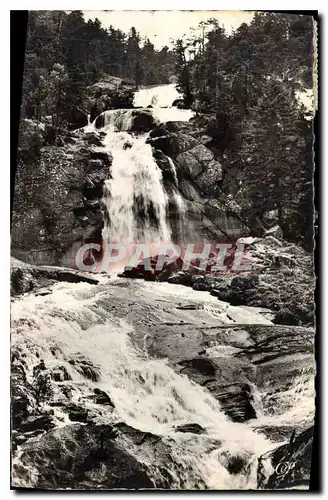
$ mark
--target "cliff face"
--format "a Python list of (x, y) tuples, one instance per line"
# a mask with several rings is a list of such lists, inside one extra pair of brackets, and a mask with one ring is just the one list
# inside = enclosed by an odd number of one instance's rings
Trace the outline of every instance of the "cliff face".
[[(16, 176), (12, 225), (12, 252), (14, 256), (27, 262), (36, 264), (71, 265), (74, 251), (84, 241), (100, 241), (103, 224), (102, 206), (103, 182), (109, 178), (112, 160), (110, 149), (104, 147), (102, 140), (104, 136), (101, 127), (97, 130), (80, 129), (74, 132), (56, 132), (55, 138), (50, 126), (30, 120), (25, 120), (21, 127), (19, 157)], [(225, 196), (221, 196), (219, 187), (222, 177), (222, 167), (212, 152), (199, 139), (194, 137), (192, 127), (189, 123), (173, 122), (157, 127), (151, 111), (134, 110), (130, 130), (132, 143), (134, 134), (140, 134), (152, 128), (148, 141), (152, 148), (154, 159), (162, 172), (163, 184), (169, 200), (167, 217), (171, 225), (174, 239), (202, 241), (203, 238), (221, 241), (249, 234), (249, 228), (240, 218), (237, 207)], [(183, 207), (177, 205), (177, 192)], [(183, 220), (183, 231), (181, 232), (181, 216)]]
[[(101, 201), (103, 190), (103, 182), (110, 177), (111, 154), (102, 147), (101, 134), (96, 133), (72, 132), (61, 138), (60, 144), (47, 144), (46, 136), (41, 136), (38, 152), (30, 161), (20, 159), (17, 166), (12, 220), (12, 255), (26, 262), (38, 264), (66, 265), (73, 268), (74, 244), (78, 247), (84, 241), (101, 239), (101, 230), (103, 226), (103, 217), (101, 211)], [(36, 128), (35, 122), (29, 122), (27, 131), (23, 130), (31, 136), (30, 127)], [(21, 144), (24, 139), (21, 134)]]

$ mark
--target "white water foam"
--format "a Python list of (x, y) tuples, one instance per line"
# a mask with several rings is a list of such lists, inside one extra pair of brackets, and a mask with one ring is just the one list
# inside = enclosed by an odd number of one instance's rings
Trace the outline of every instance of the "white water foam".
[[(172, 488), (242, 489), (256, 487), (257, 458), (273, 446), (269, 441), (244, 425), (231, 422), (221, 410), (219, 404), (206, 389), (193, 383), (186, 376), (175, 373), (165, 360), (149, 359), (146, 354), (132, 343), (129, 334), (132, 328), (123, 321), (114, 317), (99, 305), (99, 295), (93, 286), (85, 284), (60, 284), (55, 286), (53, 294), (45, 297), (27, 296), (12, 304), (13, 346), (18, 343), (29, 367), (28, 382), (32, 381), (32, 368), (43, 358), (47, 367), (58, 365), (65, 366), (72, 378), (69, 384), (74, 386), (73, 401), (91, 392), (95, 386), (107, 391), (115, 405), (114, 413), (101, 412), (98, 405), (92, 408), (100, 422), (122, 421), (138, 429), (159, 435), (171, 449), (172, 463), (167, 465), (174, 478)], [(100, 381), (96, 383), (85, 379), (68, 361), (78, 354), (82, 354), (100, 369)], [(174, 426), (196, 422), (207, 430), (205, 435), (175, 432)], [(244, 458), (245, 467), (241, 474), (232, 475), (227, 470), (229, 459), (236, 456)], [(66, 423), (59, 409), (57, 415), (59, 426)], [(29, 479), (33, 484), (33, 470)], [(106, 290), (102, 297), (106, 301)]]

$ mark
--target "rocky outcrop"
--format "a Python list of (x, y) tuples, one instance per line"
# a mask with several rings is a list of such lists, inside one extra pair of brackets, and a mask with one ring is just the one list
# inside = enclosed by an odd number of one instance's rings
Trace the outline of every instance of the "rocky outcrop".
[(185, 133), (171, 133), (159, 136), (152, 137), (151, 134), (147, 141), (151, 146), (162, 151), (166, 155), (174, 159), (180, 154), (198, 145), (197, 140), (191, 136)]
[(216, 183), (218, 183), (222, 178), (222, 169), (220, 163), (214, 159), (214, 154), (207, 148), (204, 145), (200, 144), (177, 156), (176, 161), (182, 172), (182, 175), (185, 175), (196, 183), (201, 192), (207, 192), (207, 195), (212, 189), (212, 194)]
[[(170, 121), (164, 124), (159, 124), (150, 131), (147, 141), (153, 148), (153, 156), (163, 173), (163, 179), (166, 190), (174, 193), (177, 187), (184, 203), (184, 221), (185, 231), (184, 238), (203, 239), (226, 241), (249, 235), (249, 229), (246, 222), (241, 217), (239, 207), (220, 188), (223, 175), (223, 167), (216, 154), (208, 146), (209, 136), (204, 135), (190, 122)], [(166, 159), (170, 157), (171, 163)], [(174, 172), (171, 166), (174, 165)], [(174, 220), (171, 225), (175, 225)], [(181, 238), (181, 234), (176, 237)]]
[(98, 284), (98, 280), (92, 276), (82, 272), (67, 268), (51, 266), (36, 266), (27, 264), (16, 259), (12, 258), (11, 261), (11, 295), (12, 297), (33, 291), (39, 294), (43, 293), (44, 294), (51, 293), (48, 288), (55, 283), (64, 281), (65, 282), (76, 283), (83, 282), (91, 284)]
[(133, 101), (135, 89), (133, 83), (118, 77), (107, 75), (101, 80), (87, 88), (87, 97), (85, 98), (84, 107), (88, 112), (92, 122), (101, 112), (111, 109), (118, 109), (133, 108)]
[(19, 259), (35, 264), (65, 265), (74, 268), (74, 245), (78, 247), (85, 241), (99, 241), (103, 222), (101, 210), (102, 187), (104, 180), (110, 177), (111, 156), (102, 146), (96, 145), (100, 143), (101, 135), (81, 132), (75, 135), (73, 144), (64, 144), (60, 146), (41, 146), (38, 157), (27, 167), (23, 161), (18, 164), (16, 176), (14, 201), (12, 215), (12, 254)]
[(152, 112), (145, 110), (136, 110), (132, 111), (132, 118), (131, 129), (129, 129), (133, 132), (142, 133), (149, 132), (155, 125), (156, 124), (156, 120), (153, 115)]
[[(298, 435), (293, 432), (289, 443), (282, 445), (259, 458), (258, 475), (259, 486), (264, 489), (275, 490), (307, 488), (310, 481), (312, 454), (313, 436), (313, 427), (310, 427)], [(264, 473), (265, 466), (269, 461), (273, 471), (267, 479)]]
[[(235, 422), (245, 422), (251, 420), (255, 423), (260, 411), (262, 423), (266, 416), (283, 414), (288, 412), (289, 407), (293, 405), (299, 391), (307, 391), (307, 386), (313, 379), (315, 369), (313, 329), (304, 327), (269, 325), (253, 325), (249, 324), (237, 325), (205, 326), (197, 327), (192, 324), (168, 324), (155, 327), (147, 339), (147, 349), (150, 355), (169, 359), (179, 373), (187, 376), (196, 383), (206, 388), (220, 403), (223, 412)], [(275, 430), (265, 427), (261, 431), (271, 438), (272, 431), (277, 434), (276, 440), (285, 439), (286, 430), (279, 425)], [(304, 430), (304, 422), (295, 419), (291, 425), (299, 432)], [(259, 407), (259, 394), (261, 394), (261, 403)], [(288, 435), (294, 430), (289, 427)]]

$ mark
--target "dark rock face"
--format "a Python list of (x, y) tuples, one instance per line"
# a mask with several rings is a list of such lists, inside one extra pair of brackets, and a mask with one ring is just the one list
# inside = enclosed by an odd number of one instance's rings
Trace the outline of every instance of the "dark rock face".
[(63, 109), (61, 113), (70, 124), (70, 128), (73, 130), (84, 127), (88, 124), (88, 116), (86, 111), (79, 108), (75, 106), (71, 106), (71, 107)]
[(150, 138), (154, 139), (155, 138), (165, 136), (169, 136), (170, 134), (167, 128), (167, 124), (161, 124), (157, 126), (156, 126), (151, 130), (149, 134)]
[(46, 293), (52, 293), (47, 290), (44, 290), (44, 288), (61, 281), (75, 283), (83, 282), (96, 285), (100, 281), (92, 276), (82, 272), (67, 268), (51, 266), (36, 266), (30, 265), (13, 258), (11, 260), (11, 295), (15, 296), (33, 291), (37, 292), (39, 294)]
[(162, 255), (157, 255), (147, 259), (143, 259), (137, 266), (131, 269), (131, 268), (126, 267), (122, 275), (123, 277), (134, 278), (138, 278), (147, 280), (152, 281), (158, 280), (159, 281), (166, 281), (170, 275), (178, 271), (182, 266), (183, 262), (180, 258), (173, 262), (169, 264), (165, 263), (162, 267), (162, 269), (156, 270), (158, 259), (166, 257)]
[(116, 431), (111, 425), (98, 425), (90, 424), (84, 425), (76, 424), (56, 429), (43, 435), (36, 441), (30, 441), (22, 444), (20, 465), (13, 465), (15, 478), (25, 477), (28, 483), (29, 475), (28, 468), (35, 468), (40, 473), (34, 487), (45, 489), (53, 489), (102, 490), (120, 488), (136, 489), (143, 488), (154, 488), (154, 484), (147, 473), (147, 468), (130, 455), (128, 451), (115, 442)]
[(201, 428), (203, 427), (196, 423), (192, 424), (188, 424), (182, 425), (176, 427), (176, 431), (179, 432), (188, 433), (201, 434), (205, 433), (205, 429)]
[[(167, 324), (156, 327), (148, 337), (148, 353), (153, 356), (168, 358), (174, 365), (177, 372), (187, 376), (194, 382), (206, 388), (220, 404), (223, 412), (235, 422), (244, 422), (257, 418), (257, 392), (265, 393), (261, 398), (261, 412), (268, 416), (288, 411), (289, 405), (293, 403), (290, 397), (291, 391), (301, 375), (301, 384), (306, 386), (307, 381), (303, 380), (302, 369), (310, 381), (315, 369), (313, 339), (313, 329), (304, 327), (269, 325), (226, 325), (198, 328), (190, 324), (178, 326)], [(276, 442), (286, 437), (286, 429), (280, 427), (274, 430), (264, 429), (260, 431), (269, 436), (274, 432)], [(297, 431), (304, 431), (304, 426), (298, 423)]]
[(244, 422), (257, 417), (256, 412), (253, 406), (253, 398), (251, 388), (249, 384), (241, 382), (225, 384), (225, 380), (220, 379), (222, 367), (219, 360), (203, 357), (181, 361), (177, 364), (184, 366), (183, 373), (186, 374), (196, 382), (207, 388), (215, 398), (219, 401), (224, 412), (235, 422)]
[(80, 373), (86, 378), (94, 382), (98, 382), (100, 377), (100, 371), (99, 367), (94, 365), (87, 357), (79, 353), (78, 352), (75, 356), (68, 360), (69, 364), (70, 364)]
[(184, 108), (188, 109), (188, 108), (185, 104), (183, 99), (176, 99), (172, 104), (172, 106), (177, 107), (179, 109), (184, 109)]
[[(259, 469), (258, 473), (259, 485), (263, 484), (263, 489), (296, 489), (300, 486), (308, 486), (310, 480), (313, 438), (313, 426), (292, 438), (290, 443), (283, 445), (260, 457), (259, 462)], [(274, 471), (266, 482), (263, 476), (262, 469), (267, 460), (271, 461)]]
[(33, 278), (32, 274), (29, 270), (16, 267), (11, 267), (11, 294), (12, 296), (28, 292), (32, 290), (35, 286), (35, 281)]
[(65, 366), (58, 366), (51, 369), (51, 376), (54, 381), (57, 382), (61, 382), (71, 380), (71, 377), (68, 372)]
[(94, 388), (94, 402), (97, 404), (108, 405), (114, 408), (115, 406), (111, 399), (106, 392), (96, 388), (95, 390)]
[(88, 420), (88, 411), (84, 408), (75, 404), (70, 404), (65, 407), (65, 411), (68, 413), (69, 419), (73, 422), (87, 422)]
[(146, 110), (136, 110), (132, 112), (132, 118), (133, 116), (132, 122), (131, 131), (142, 133), (148, 132), (155, 126), (156, 122), (154, 117), (153, 117), (152, 113)]
[(161, 169), (164, 183), (167, 181), (175, 185), (177, 184), (176, 171), (174, 167), (169, 160), (169, 159), (162, 151), (158, 150), (153, 150), (153, 156), (159, 168)]
[(194, 147), (198, 144), (197, 140), (193, 138), (193, 137), (183, 133), (171, 133), (168, 135), (158, 136), (153, 138), (149, 137), (148, 142), (156, 149), (158, 149), (168, 156), (174, 159), (180, 154)]
[(133, 83), (114, 76), (107, 75), (100, 81), (88, 87), (87, 91), (88, 95), (85, 101), (84, 106), (91, 115), (91, 122), (104, 111), (110, 109), (126, 109), (133, 108), (134, 87)]
[(203, 192), (210, 193), (215, 186), (222, 178), (222, 168), (219, 162), (214, 159), (214, 154), (202, 144), (198, 144), (198, 145), (178, 155), (176, 158), (177, 163), (183, 174), (194, 181), (202, 193)]
[(12, 216), (12, 254), (19, 259), (35, 264), (65, 265), (69, 267), (74, 267), (75, 245), (78, 249), (84, 241), (97, 240), (96, 235), (100, 233), (103, 225), (103, 217), (100, 209), (102, 194), (102, 188), (104, 180), (110, 177), (111, 157), (103, 148), (89, 144), (97, 142), (94, 135), (87, 134), (86, 141), (82, 132), (73, 145), (57, 146), (42, 146), (39, 153), (39, 157), (27, 168), (25, 164), (18, 164), (15, 186), (15, 192)]

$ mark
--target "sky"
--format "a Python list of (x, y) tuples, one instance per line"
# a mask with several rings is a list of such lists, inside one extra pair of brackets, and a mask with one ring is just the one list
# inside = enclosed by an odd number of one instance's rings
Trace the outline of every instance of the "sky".
[(253, 16), (253, 12), (237, 11), (117, 11), (83, 11), (86, 20), (98, 18), (105, 29), (111, 25), (126, 32), (133, 26), (137, 29), (143, 37), (148, 37), (157, 49), (161, 48), (165, 45), (170, 45), (170, 40), (179, 38), (188, 33), (190, 28), (196, 28), (200, 22), (212, 17), (217, 18), (221, 26), (223, 24), (227, 32), (230, 32), (244, 22), (249, 23)]

